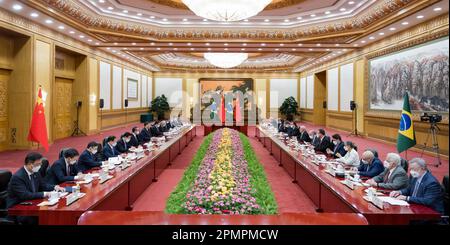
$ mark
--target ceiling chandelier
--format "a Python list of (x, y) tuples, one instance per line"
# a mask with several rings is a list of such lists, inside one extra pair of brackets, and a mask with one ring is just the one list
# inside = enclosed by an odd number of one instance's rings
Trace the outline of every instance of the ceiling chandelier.
[(255, 16), (266, 8), (272, 1), (272, 0), (206, 0), (181, 0), (186, 5), (198, 16), (208, 19), (218, 21), (223, 21), (230, 22), (243, 20)]
[(204, 53), (204, 58), (211, 64), (217, 67), (227, 69), (235, 67), (240, 65), (249, 58), (247, 53)]

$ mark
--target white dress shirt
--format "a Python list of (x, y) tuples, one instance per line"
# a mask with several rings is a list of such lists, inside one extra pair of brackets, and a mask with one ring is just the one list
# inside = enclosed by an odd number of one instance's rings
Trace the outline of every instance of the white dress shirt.
[(345, 164), (346, 165), (354, 166), (356, 167), (360, 165), (360, 161), (359, 156), (356, 150), (354, 149), (352, 149), (352, 150), (346, 153), (345, 156), (338, 159), (336, 160), (339, 162), (341, 162)]

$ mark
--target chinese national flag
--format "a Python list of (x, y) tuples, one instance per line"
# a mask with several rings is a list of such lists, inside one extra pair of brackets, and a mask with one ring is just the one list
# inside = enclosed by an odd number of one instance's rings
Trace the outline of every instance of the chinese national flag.
[(225, 105), (225, 100), (224, 96), (222, 96), (221, 107), (220, 118), (222, 123), (225, 123), (226, 118)]
[(46, 123), (41, 88), (39, 88), (37, 100), (32, 117), (31, 124), (28, 137), (28, 141), (40, 143), (45, 149), (48, 153), (48, 140)]
[(236, 99), (235, 112), (236, 110), (235, 115), (236, 124), (237, 123), (241, 121), (241, 117), (240, 104), (239, 97), (237, 97)]

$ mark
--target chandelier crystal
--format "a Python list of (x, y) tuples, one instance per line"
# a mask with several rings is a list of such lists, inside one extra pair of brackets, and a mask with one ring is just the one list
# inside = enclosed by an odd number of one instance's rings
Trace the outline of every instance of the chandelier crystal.
[(251, 17), (255, 16), (266, 8), (273, 0), (205, 0), (181, 0), (185, 5), (198, 16), (208, 19), (217, 21), (221, 21), (230, 22), (243, 20)]
[(249, 58), (247, 53), (204, 53), (204, 58), (211, 64), (215, 66), (220, 68), (227, 69), (235, 67), (240, 65)]

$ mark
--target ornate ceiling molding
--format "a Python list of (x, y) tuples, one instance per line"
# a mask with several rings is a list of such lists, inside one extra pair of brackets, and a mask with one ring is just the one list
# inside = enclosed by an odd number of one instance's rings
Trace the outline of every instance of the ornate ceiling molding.
[[(306, 0), (274, 0), (271, 4), (267, 6), (265, 10), (270, 10), (282, 8), (291, 6), (299, 4), (305, 1)], [(189, 8), (179, 0), (147, 0), (150, 2), (170, 7), (180, 9), (188, 10)]]
[(91, 32), (95, 32), (113, 35), (127, 35), (131, 37), (156, 40), (219, 40), (242, 39), (259, 41), (263, 40), (278, 41), (295, 41), (333, 35), (343, 35), (346, 33), (353, 32), (363, 33), (365, 29), (387, 18), (392, 14), (397, 12), (411, 4), (423, 1), (424, 0), (380, 0), (372, 7), (354, 18), (311, 26), (307, 26), (285, 30), (265, 28), (254, 29), (236, 28), (231, 29), (223, 28), (208, 29), (202, 28), (162, 28), (149, 25), (122, 21), (103, 17), (93, 13), (75, 3), (75, 1), (67, 0), (29, 0), (29, 4), (40, 5), (43, 3), (50, 7), (57, 9), (63, 18), (69, 18), (80, 24)]

